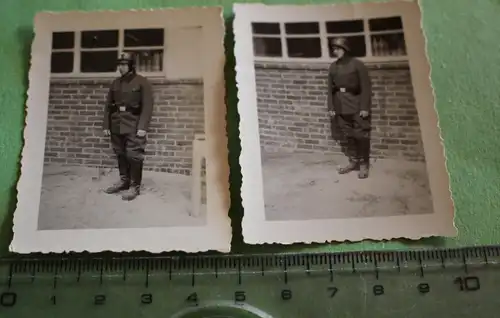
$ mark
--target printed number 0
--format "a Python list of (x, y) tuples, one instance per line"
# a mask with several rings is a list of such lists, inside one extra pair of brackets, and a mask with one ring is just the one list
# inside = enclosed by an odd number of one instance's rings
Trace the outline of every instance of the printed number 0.
[(12, 292), (5, 292), (0, 295), (0, 306), (5, 307), (12, 307), (16, 304), (17, 300), (17, 294)]

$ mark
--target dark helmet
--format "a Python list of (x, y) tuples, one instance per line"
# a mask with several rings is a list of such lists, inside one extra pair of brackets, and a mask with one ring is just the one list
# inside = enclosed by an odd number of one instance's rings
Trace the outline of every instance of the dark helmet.
[(117, 59), (118, 64), (128, 64), (130, 68), (135, 66), (135, 56), (133, 53), (129, 52), (122, 52), (119, 56), (118, 61)]
[(350, 49), (349, 44), (347, 39), (343, 37), (337, 37), (339, 38), (334, 38), (331, 42), (332, 47), (342, 48), (343, 49), (348, 52), (350, 51)]

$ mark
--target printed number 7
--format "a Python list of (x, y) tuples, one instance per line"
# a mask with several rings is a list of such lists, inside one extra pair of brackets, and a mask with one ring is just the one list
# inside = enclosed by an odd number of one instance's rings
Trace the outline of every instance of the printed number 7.
[(328, 287), (327, 290), (329, 293), (329, 297), (332, 298), (335, 296), (338, 291), (338, 288), (334, 287)]

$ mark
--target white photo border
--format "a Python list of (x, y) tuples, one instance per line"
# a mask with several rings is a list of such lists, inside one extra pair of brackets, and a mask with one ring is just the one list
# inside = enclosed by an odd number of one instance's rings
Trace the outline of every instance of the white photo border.
[[(238, 109), (240, 120), (239, 126), (241, 145), (240, 163), (242, 174), (241, 194), (244, 213), (242, 224), (244, 241), (249, 244), (276, 243), (282, 244), (324, 242), (360, 241), (365, 239), (384, 240), (404, 238), (413, 240), (434, 236), (457, 236), (457, 230), (454, 223), (454, 208), (446, 165), (446, 158), (441, 136), (434, 99), (434, 92), (430, 79), (431, 71), (426, 52), (426, 42), (421, 26), (421, 15), (418, 3), (414, 1), (392, 1), (372, 3), (317, 5), (288, 5), (234, 4), (235, 17), (233, 26), (235, 37), (236, 77), (238, 92)], [(413, 86), (420, 124), (430, 187), (432, 193), (434, 213), (425, 215), (415, 215), (363, 218), (280, 221), (266, 221), (261, 160), (261, 155), (257, 107), (256, 85), (251, 27), (251, 22), (308, 22), (323, 18), (331, 20), (391, 16), (395, 14), (402, 17)]]
[[(64, 12), (42, 12), (37, 14), (34, 21), (35, 37), (32, 45), (26, 120), (24, 132), (24, 144), (21, 161), (21, 175), (17, 185), (18, 201), (14, 216), (14, 236), (10, 246), (10, 251), (18, 253), (47, 252), (93, 252), (110, 251), (117, 252), (146, 251), (155, 253), (169, 251), (200, 252), (214, 250), (229, 253), (232, 233), (230, 220), (228, 216), (229, 204), (229, 170), (226, 128), (226, 118), (224, 68), (225, 61), (224, 42), (225, 29), (222, 6), (192, 8), (82, 12), (78, 11)], [(103, 21), (128, 26), (146, 27), (156, 21), (161, 21), (171, 27), (202, 26), (205, 59), (203, 76), (205, 113), (207, 200), (207, 220), (205, 226), (162, 227), (133, 229), (38, 230), (38, 221), (44, 160), (44, 151), (48, 112), (50, 73), (51, 39), (52, 32), (59, 31), (64, 27), (75, 28), (79, 25), (92, 26), (93, 22)]]

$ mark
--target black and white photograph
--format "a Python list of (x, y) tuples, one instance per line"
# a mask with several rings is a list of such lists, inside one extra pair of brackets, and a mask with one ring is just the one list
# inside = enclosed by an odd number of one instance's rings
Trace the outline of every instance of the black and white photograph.
[(432, 88), (419, 7), (417, 1), (395, 1), (381, 3), (287, 6), (268, 6), (260, 4), (235, 4), (235, 49), (242, 151), (240, 158), (243, 180), (241, 193), (244, 208), (243, 235), (248, 244), (341, 241), (358, 241), (366, 239), (419, 238), (431, 236), (455, 236), (454, 212)]
[(231, 232), (228, 216), (229, 192), (224, 93), (224, 27), (221, 8), (170, 9), (134, 11), (39, 13), (35, 18), (35, 38), (33, 43), (21, 177), (18, 186), (18, 205), (15, 214), (12, 250), (18, 252), (98, 251), (104, 250), (123, 251), (139, 250), (160, 251), (178, 250), (194, 252), (210, 250), (229, 251)]

